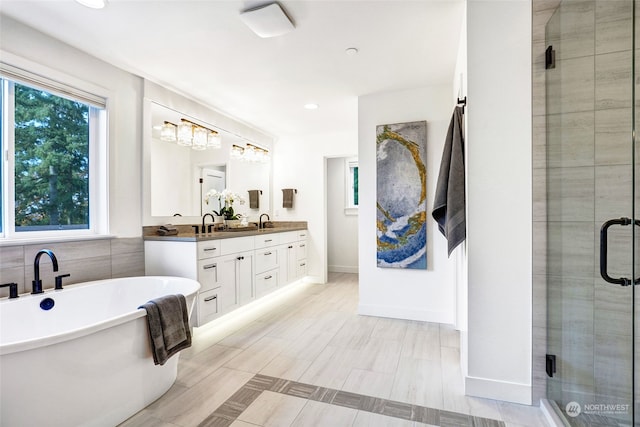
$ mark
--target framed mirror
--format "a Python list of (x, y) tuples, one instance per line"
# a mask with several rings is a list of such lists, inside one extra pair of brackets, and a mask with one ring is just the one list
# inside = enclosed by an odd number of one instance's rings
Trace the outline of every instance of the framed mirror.
[[(234, 210), (256, 222), (261, 213), (271, 213), (271, 148), (251, 141), (235, 133), (226, 130), (209, 121), (146, 99), (145, 109), (146, 127), (144, 132), (145, 216), (144, 225), (152, 225), (162, 223), (193, 223), (199, 221), (203, 214), (219, 210), (218, 199), (207, 202), (206, 193), (213, 189), (220, 191), (227, 189), (240, 195), (245, 203), (234, 203)], [(258, 208), (249, 204), (249, 190), (259, 190)], [(243, 156), (249, 149), (254, 153), (254, 157)], [(255, 156), (256, 150), (262, 157)], [(236, 156), (232, 155), (232, 147)]]

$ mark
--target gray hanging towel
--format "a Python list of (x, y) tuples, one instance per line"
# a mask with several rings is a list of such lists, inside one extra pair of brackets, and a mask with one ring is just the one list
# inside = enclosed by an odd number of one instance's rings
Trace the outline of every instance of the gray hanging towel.
[(283, 208), (293, 208), (294, 189), (282, 189), (283, 195)]
[(465, 196), (465, 174), (464, 151), (463, 118), (463, 107), (456, 107), (450, 123), (445, 143), (437, 184), (432, 215), (437, 222), (439, 229), (448, 241), (448, 256), (466, 237)]
[(250, 209), (259, 209), (259, 194), (260, 190), (248, 190), (249, 196), (249, 204)]

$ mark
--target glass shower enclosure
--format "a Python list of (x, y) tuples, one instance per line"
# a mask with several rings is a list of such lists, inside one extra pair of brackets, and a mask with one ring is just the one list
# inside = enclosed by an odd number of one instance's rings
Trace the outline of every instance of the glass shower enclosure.
[(546, 267), (547, 291), (547, 398), (557, 404), (557, 409), (568, 425), (585, 426), (640, 426), (640, 409), (637, 404), (639, 393), (637, 332), (640, 328), (636, 287), (640, 274), (638, 250), (640, 223), (637, 210), (638, 158), (635, 131), (637, 124), (637, 64), (638, 52), (636, 12), (640, 6), (635, 0), (562, 0), (546, 26), (546, 207), (547, 238)]

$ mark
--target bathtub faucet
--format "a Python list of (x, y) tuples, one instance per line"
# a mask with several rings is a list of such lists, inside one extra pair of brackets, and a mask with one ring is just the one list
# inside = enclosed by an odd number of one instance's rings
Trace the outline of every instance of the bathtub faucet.
[(42, 286), (42, 282), (40, 278), (40, 257), (44, 254), (48, 255), (51, 260), (53, 264), (53, 271), (56, 272), (58, 271), (58, 265), (57, 258), (51, 250), (47, 249), (42, 249), (36, 254), (34, 262), (34, 279), (32, 282), (32, 294), (36, 294), (43, 293)]

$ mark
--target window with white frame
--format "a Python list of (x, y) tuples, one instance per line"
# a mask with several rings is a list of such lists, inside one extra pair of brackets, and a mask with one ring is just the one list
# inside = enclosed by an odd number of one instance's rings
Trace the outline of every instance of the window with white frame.
[(103, 186), (106, 179), (103, 151), (106, 145), (106, 112), (104, 99), (4, 64), (0, 64), (0, 116), (1, 144), (3, 156), (0, 191), (2, 202), (0, 210), (0, 231), (3, 238), (65, 237), (104, 232), (98, 224), (104, 223), (103, 197), (98, 195), (98, 189)]
[(345, 160), (346, 171), (345, 172), (346, 179), (345, 181), (346, 185), (345, 192), (346, 196), (345, 213), (350, 214), (357, 214), (359, 193), (358, 184), (358, 160), (355, 158), (349, 158)]

